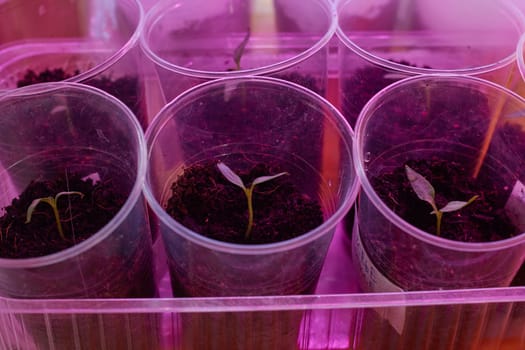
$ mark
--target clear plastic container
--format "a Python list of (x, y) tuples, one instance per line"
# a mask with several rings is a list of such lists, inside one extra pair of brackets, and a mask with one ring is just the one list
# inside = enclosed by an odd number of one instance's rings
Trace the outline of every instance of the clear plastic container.
[(360, 110), (371, 96), (393, 82), (409, 76), (424, 74), (457, 74), (473, 76), (493, 81), (513, 91), (518, 80), (515, 52), (515, 48), (521, 34), (525, 29), (525, 15), (509, 1), (475, 0), (435, 2), (428, 0), (416, 0), (412, 1), (400, 0), (377, 1), (359, 0), (340, 0), (337, 5), (338, 19), (339, 23), (336, 33), (340, 40), (340, 62), (342, 111), (353, 127)]
[[(1, 193), (2, 243), (11, 247), (9, 252), (3, 252), (0, 261), (0, 296), (23, 299), (92, 298), (152, 298), (158, 296), (154, 275), (154, 259), (146, 204), (141, 192), (146, 170), (146, 146), (140, 125), (130, 110), (114, 97), (90, 86), (68, 82), (55, 82), (34, 85), (12, 90), (0, 96), (0, 129), (2, 136), (0, 144), (0, 183)], [(46, 226), (47, 218), (52, 215), (52, 207), (40, 202), (32, 213), (32, 226), (19, 225), (11, 216), (26, 218), (24, 207), (21, 214), (17, 214), (16, 203), (32, 202), (47, 195), (55, 198), (56, 219), (62, 224)], [(28, 316), (19, 320), (27, 333), (41, 349), (51, 348), (44, 328), (45, 322), (38, 317)], [(70, 348), (75, 344), (69, 334), (75, 329), (59, 315), (47, 319), (59, 329), (53, 340), (59, 348)], [(84, 348), (91, 345), (89, 338), (98, 320), (92, 317), (84, 317), (85, 335), (80, 343)], [(106, 334), (120, 342), (121, 332), (108, 329)], [(133, 327), (139, 327), (146, 321), (136, 318)], [(88, 224), (98, 219), (105, 220), (93, 227)], [(81, 219), (84, 214), (90, 215), (87, 219)]]
[[(466, 76), (426, 75), (404, 79), (382, 90), (367, 103), (361, 113), (356, 126), (356, 142), (353, 149), (359, 177), (363, 191), (359, 197), (357, 218), (358, 234), (354, 233), (352, 250), (360, 264), (363, 276), (363, 289), (373, 291), (390, 291), (386, 285), (388, 280), (402, 290), (508, 287), (525, 260), (524, 207), (522, 195), (525, 172), (523, 115), (525, 99), (494, 83)], [(474, 191), (478, 197), (469, 207), (442, 213), (442, 219), (437, 221), (427, 197), (414, 196), (413, 201), (420, 201), (420, 205), (414, 207), (407, 199), (415, 189), (404, 190), (403, 185), (410, 185), (403, 169), (406, 165), (421, 167), (432, 186), (434, 178), (437, 183), (432, 196), (437, 211), (450, 201), (468, 201), (474, 194), (466, 198), (450, 196), (466, 196), (465, 191)], [(471, 222), (484, 224), (469, 226), (462, 219), (467, 217), (474, 218)], [(476, 202), (491, 204), (488, 210)], [(446, 176), (446, 186), (439, 180)], [(491, 221), (479, 221), (482, 216)], [(457, 186), (451, 191), (449, 183)], [(453, 234), (457, 226), (462, 230)], [(368, 272), (376, 268), (378, 273)]]
[[(250, 315), (274, 317), (276, 334), (287, 323), (286, 318), (295, 320), (298, 313), (302, 319), (296, 347), (303, 350), (394, 349), (403, 350), (412, 349), (410, 339), (426, 340), (420, 348), (427, 350), (444, 349), (464, 350), (463, 339), (472, 340), (473, 349), (520, 350), (525, 348), (525, 280), (514, 280), (513, 287), (482, 289), (378, 293), (362, 293), (357, 285), (357, 272), (348, 248), (350, 241), (344, 227), (340, 224), (329, 249), (315, 295), (191, 298), (173, 298), (164, 249), (158, 239), (154, 246), (157, 267), (156, 276), (160, 298), (148, 299), (48, 299), (35, 300), (0, 298), (0, 349), (33, 350), (37, 349), (22, 321), (29, 316), (40, 319), (50, 349), (61, 349), (56, 338), (67, 329), (73, 342), (72, 349), (86, 349), (80, 345), (83, 338), (91, 337), (94, 345), (91, 349), (188, 349), (193, 347), (183, 338), (180, 319), (181, 315), (197, 315), (205, 322), (218, 316), (227, 317), (232, 322), (222, 326), (234, 329), (242, 322), (245, 330), (257, 329), (257, 324), (248, 322)], [(389, 320), (404, 313), (414, 332), (402, 339)], [(159, 110), (164, 102), (151, 84), (145, 98), (151, 103), (156, 102)], [(339, 78), (338, 57), (329, 56), (329, 67), (336, 83)], [(223, 349), (220, 339), (226, 339), (222, 328), (216, 328), (208, 337), (217, 340), (215, 349)], [(110, 332), (118, 330), (125, 345), (118, 347)], [(150, 319), (138, 329), (133, 327), (137, 319)], [(54, 316), (60, 316), (68, 326), (52, 322)], [(96, 321), (90, 329), (86, 327), (85, 318)], [(340, 96), (330, 95), (330, 101), (336, 101)], [(277, 336), (267, 335), (277, 342), (281, 339)], [(257, 349), (257, 344), (249, 344), (249, 349)], [(155, 335), (156, 341), (143, 335)], [(198, 332), (200, 328), (196, 322), (193, 328)], [(338, 87), (334, 87), (333, 92), (338, 93)], [(333, 44), (338, 44), (334, 37)]]
[(245, 75), (269, 75), (298, 83), (323, 95), (326, 93), (328, 44), (334, 33), (337, 24), (335, 10), (330, 0), (303, 1), (299, 0), (259, 0), (255, 1), (235, 0), (215, 0), (212, 5), (208, 0), (187, 0), (183, 1), (163, 0), (151, 8), (146, 17), (141, 43), (145, 53), (156, 66), (155, 78), (159, 80), (165, 100), (169, 101), (188, 88), (212, 79)]
[[(359, 188), (351, 156), (353, 132), (339, 112), (325, 100), (304, 87), (279, 79), (252, 76), (217, 79), (197, 86), (176, 97), (154, 118), (146, 133), (149, 154), (145, 190), (146, 197), (159, 224), (159, 232), (167, 249), (168, 263), (175, 297), (183, 296), (200, 297), (308, 294), (314, 292), (336, 225), (354, 203)], [(300, 193), (300, 198), (293, 199), (294, 191), (271, 203), (272, 210), (265, 209), (265, 193), (274, 193), (282, 185), (269, 182), (267, 189), (253, 189), (253, 231), (265, 226), (268, 215), (279, 223), (280, 241), (265, 238), (263, 242), (248, 239), (244, 241), (225, 241), (205, 234), (211, 232), (222, 234), (244, 229), (246, 206), (232, 208), (229, 204), (242, 190), (219, 177), (211, 182), (219, 184), (211, 189), (201, 182), (197, 171), (193, 170), (192, 179), (199, 179), (194, 190), (209, 191), (211, 196), (232, 187), (237, 189), (219, 206), (189, 194), (184, 200), (192, 202), (180, 210), (189, 211), (184, 217), (172, 217), (168, 209), (177, 179), (198, 166), (212, 167), (203, 174), (212, 174), (219, 161), (238, 171), (249, 171), (264, 165), (277, 170), (260, 175), (269, 176), (280, 173), (285, 177), (282, 186), (289, 181)], [(209, 347), (208, 335), (216, 335), (216, 329), (222, 325), (225, 338), (236, 336), (236, 342), (230, 343), (223, 339), (226, 349), (254, 348), (249, 343), (257, 343), (259, 347), (288, 350), (295, 343), (302, 313), (293, 316), (281, 315), (290, 325), (283, 325), (279, 341), (268, 337), (269, 332), (276, 337), (274, 317), (248, 317), (244, 322), (239, 317), (237, 329), (229, 329), (230, 320), (218, 315), (212, 324), (194, 316), (183, 317), (183, 336), (197, 349)], [(304, 218), (303, 198), (318, 204), (319, 216), (315, 221)], [(214, 209), (223, 207), (229, 208), (226, 218), (234, 218), (224, 225), (222, 218), (217, 218)], [(239, 213), (243, 219), (234, 229), (231, 225)], [(204, 210), (193, 202), (200, 200), (207, 206)], [(252, 330), (249, 321), (257, 325), (259, 331)], [(293, 238), (281, 239), (289, 233), (296, 233)], [(287, 224), (287, 216), (298, 220)], [(196, 323), (200, 324), (200, 329), (194, 329)], [(217, 232), (217, 226), (224, 230)]]
[(141, 62), (138, 41), (142, 29), (144, 13), (141, 3), (137, 0), (122, 0), (107, 2), (92, 0), (82, 0), (73, 2), (65, 0), (36, 2), (20, 0), (9, 0), (0, 3), (0, 16), (4, 19), (0, 26), (0, 91), (47, 81), (68, 81), (85, 83), (100, 88), (122, 100), (136, 115), (144, 128), (147, 124), (147, 106), (143, 105), (144, 97), (144, 76), (142, 72), (147, 66)]
[[(156, 219), (160, 222), (159, 230), (167, 249), (176, 295), (199, 296), (220, 296), (298, 294), (311, 292), (315, 286), (336, 225), (354, 203), (359, 188), (351, 156), (353, 132), (339, 112), (325, 100), (301, 86), (282, 80), (265, 77), (239, 77), (214, 80), (197, 86), (180, 95), (165, 107), (154, 119), (146, 134), (149, 155), (145, 187), (145, 194)], [(277, 166), (306, 198), (315, 199), (322, 212), (321, 223), (303, 234), (283, 241), (254, 244), (222, 241), (205, 236), (202, 232), (195, 232), (191, 222), (176, 220), (167, 212), (166, 207), (172, 193), (172, 185), (183, 172), (193, 166), (219, 161), (241, 171), (262, 164)], [(257, 195), (253, 195), (253, 208), (257, 211)], [(273, 204), (291, 209), (284, 202)], [(209, 225), (214, 224), (212, 214)], [(186, 210), (197, 207), (189, 205)]]
[(518, 67), (520, 71), (521, 77), (522, 78), (519, 89), (517, 91), (521, 96), (525, 97), (525, 32), (521, 37), (521, 38), (516, 49), (516, 58), (518, 62)]
[[(224, 326), (230, 329), (235, 328), (240, 320), (246, 321), (249, 315), (255, 318), (259, 315), (275, 316), (275, 333), (279, 334), (281, 327), (286, 325), (286, 316), (294, 318), (299, 311), (303, 317), (297, 341), (297, 348), (302, 350), (385, 349), (411, 349), (409, 339), (428, 339), (422, 349), (465, 349), (462, 345), (463, 339), (473, 339), (474, 349), (519, 350), (525, 347), (525, 287), (393, 293), (359, 293), (356, 281), (356, 271), (344, 246), (351, 243), (341, 229), (336, 232), (321, 275), (316, 295), (288, 296), (202, 298), (171, 298), (169, 278), (164, 264), (159, 264), (158, 277), (161, 298), (151, 299), (104, 300), (100, 299), (82, 300), (30, 300), (0, 299), (0, 347), (4, 349), (37, 349), (20, 322), (26, 317), (38, 317), (43, 321), (51, 349), (61, 349), (55, 342), (55, 338), (64, 328), (50, 321), (53, 316), (60, 315), (69, 323), (69, 328), (76, 331), (70, 336), (79, 340), (86, 335), (87, 329), (83, 328), (83, 318), (93, 316), (99, 321), (95, 326), (99, 331), (93, 342), (101, 349), (113, 349), (114, 339), (107, 336), (106, 329), (119, 329), (127, 343), (126, 349), (138, 349), (144, 342), (144, 335), (152, 333), (159, 329), (159, 345), (150, 344), (150, 349), (192, 349), (191, 344), (186, 343), (182, 336), (180, 317), (188, 314), (200, 316), (204, 322), (218, 316), (229, 317), (230, 323)], [(402, 339), (385, 317), (398, 314), (411, 310), (407, 320), (415, 331)], [(132, 326), (136, 317), (148, 317), (152, 321), (137, 331)], [(158, 262), (165, 262), (164, 249), (158, 241), (154, 247)], [(214, 333), (208, 335), (212, 339), (224, 339), (220, 323)], [(257, 324), (244, 323), (243, 327), (249, 331), (250, 327), (257, 328)], [(249, 344), (251, 349), (258, 349), (256, 344)], [(199, 330), (199, 324), (194, 324), (195, 330)], [(442, 340), (446, 338), (450, 343), (444, 344)], [(217, 348), (221, 349), (221, 343), (217, 341)], [(382, 319), (370, 316), (383, 315)]]

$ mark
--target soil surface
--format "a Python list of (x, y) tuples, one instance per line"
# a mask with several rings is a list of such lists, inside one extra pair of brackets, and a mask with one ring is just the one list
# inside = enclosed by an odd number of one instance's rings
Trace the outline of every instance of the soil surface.
[(70, 74), (66, 73), (63, 69), (59, 68), (50, 69), (48, 68), (38, 73), (33, 70), (29, 69), (26, 71), (22, 79), (17, 82), (17, 86), (18, 88), (35, 84), (39, 83), (50, 82), (56, 82), (65, 80), (70, 78), (76, 75), (80, 74), (80, 71), (75, 71), (74, 74)]
[[(354, 128), (358, 117), (365, 104), (377, 93), (382, 89), (405, 77), (408, 77), (395, 72), (389, 72), (384, 69), (373, 66), (367, 66), (353, 72), (352, 76), (343, 81), (343, 97), (342, 112), (352, 127)], [(416, 66), (407, 61), (402, 60), (392, 62), (414, 67)], [(431, 67), (425, 65), (422, 68), (430, 69)]]
[[(435, 189), (436, 195), (435, 200), (438, 208), (443, 208), (449, 201), (467, 201), (475, 195), (480, 196), (475, 201), (460, 210), (443, 214), (441, 232), (442, 237), (453, 240), (467, 242), (487, 242), (500, 240), (519, 235), (519, 231), (511, 222), (503, 210), (511, 190), (508, 186), (498, 182), (476, 181), (467, 176), (468, 173), (463, 164), (434, 159), (432, 160), (415, 160), (407, 162), (409, 166), (427, 179)], [(430, 205), (417, 197), (406, 175), (404, 167), (399, 167), (390, 172), (386, 172), (377, 177), (371, 179), (372, 185), (383, 201), (398, 215), (411, 224), (429, 233), (436, 233), (436, 216), (429, 213), (433, 210)]]
[(304, 87), (320, 95), (325, 95), (325, 89), (320, 87), (317, 83), (315, 77), (311, 75), (304, 75), (297, 72), (291, 72), (287, 73), (283, 73), (277, 74), (273, 77), (295, 83)]
[[(85, 82), (86, 84), (100, 89), (114, 96), (123, 102), (136, 116), (144, 129), (148, 126), (143, 112), (141, 108), (139, 83), (137, 77), (129, 75), (115, 79), (111, 79), (105, 76), (97, 77), (89, 80)], [(17, 82), (17, 87), (21, 87), (46, 82), (57, 82), (66, 80), (81, 73), (77, 70), (71, 74), (67, 73), (61, 68), (49, 68), (37, 73), (33, 70), (29, 69), (25, 72), (24, 76)]]
[[(122, 206), (128, 194), (117, 191), (118, 185), (110, 181), (99, 181), (95, 182), (90, 178), (82, 178), (78, 175), (56, 177), (53, 181), (33, 180), (17, 198), (13, 199), (12, 203), (4, 209), (4, 214), (0, 219), (0, 238), (2, 243), (0, 247), (0, 257), (10, 259), (37, 257), (55, 253), (77, 244), (89, 238), (112, 219)], [(57, 206), (64, 233), (64, 239), (59, 234), (52, 207), (48, 203), (41, 202), (35, 207), (30, 222), (26, 223), (28, 209), (34, 199), (49, 197), (55, 197), (57, 193), (75, 191), (81, 192), (84, 196), (76, 195), (63, 195), (58, 198)]]
[[(188, 228), (205, 236), (221, 241), (244, 244), (259, 244), (276, 242), (290, 239), (305, 233), (323, 223), (323, 215), (319, 203), (298, 190), (288, 174), (257, 185), (253, 193), (254, 226), (249, 237), (245, 237), (248, 220), (247, 198), (242, 189), (228, 181), (217, 168), (217, 161), (208, 161), (187, 167), (172, 185), (172, 194), (167, 203), (166, 210), (173, 218)], [(231, 169), (242, 178), (247, 188), (256, 177), (274, 175), (283, 171), (277, 165), (257, 164), (245, 172)]]

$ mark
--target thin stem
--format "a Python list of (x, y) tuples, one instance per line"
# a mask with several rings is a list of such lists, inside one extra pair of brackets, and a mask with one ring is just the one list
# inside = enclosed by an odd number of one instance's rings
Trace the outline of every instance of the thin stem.
[(430, 213), (436, 215), (436, 234), (439, 238), (441, 229), (441, 224), (443, 213), (443, 212), (439, 210), (435, 203), (433, 201), (428, 203), (432, 205), (433, 211)]
[(441, 229), (441, 224), (443, 213), (439, 210), (435, 212), (436, 218), (436, 234), (439, 238)]
[(59, 213), (57, 207), (56, 202), (55, 205), (51, 205), (52, 207), (55, 218), (56, 223), (58, 232), (61, 238), (64, 240), (66, 239), (64, 234), (63, 229), (61, 222)]
[(248, 221), (247, 228), (245, 234), (245, 239), (249, 238), (250, 235), (252, 230), (254, 218), (252, 197), (253, 197), (254, 184), (253, 184), (247, 189), (245, 189), (246, 199), (247, 197), (248, 215)]
[[(43, 198), (37, 199), (33, 208), (40, 202), (44, 202), (50, 205), (52, 209), (57, 227), (58, 232), (60, 236), (64, 241), (65, 239), (63, 228), (61, 222), (60, 217), (57, 206), (56, 200), (57, 198), (50, 197), (47, 197)], [(28, 218), (27, 222), (29, 222), (31, 218)]]
[(233, 184), (241, 188), (243, 191), (247, 200), (248, 214), (248, 221), (247, 228), (245, 232), (245, 239), (249, 238), (252, 230), (254, 218), (253, 205), (253, 193), (254, 189), (257, 184), (263, 183), (284, 175), (289, 173), (283, 172), (275, 175), (267, 176), (263, 176), (255, 178), (249, 188), (246, 188), (241, 178), (230, 169), (225, 163), (219, 162), (217, 166), (219, 170), (226, 179)]
[(85, 195), (81, 192), (75, 191), (70, 191), (68, 192), (62, 192), (58, 193), (55, 197), (48, 197), (38, 198), (32, 201), (30, 205), (27, 210), (26, 217), (26, 224), (31, 222), (32, 214), (36, 207), (40, 202), (44, 202), (50, 205), (52, 208), (58, 232), (61, 238), (64, 240), (66, 239), (63, 230), (57, 205), (58, 198), (59, 198), (63, 195), (71, 195), (75, 194), (81, 196), (81, 198)]

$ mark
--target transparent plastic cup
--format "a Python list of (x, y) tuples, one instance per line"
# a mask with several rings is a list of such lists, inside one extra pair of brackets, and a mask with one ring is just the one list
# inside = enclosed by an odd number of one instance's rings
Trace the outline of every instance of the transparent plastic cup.
[[(148, 166), (145, 189), (146, 197), (160, 224), (160, 232), (166, 249), (174, 296), (200, 297), (274, 295), (313, 293), (330, 243), (337, 224), (353, 203), (358, 189), (351, 156), (352, 130), (335, 108), (316, 94), (296, 84), (268, 77), (240, 77), (214, 80), (195, 87), (182, 94), (166, 106), (154, 119), (146, 134), (148, 149)], [(171, 186), (185, 168), (209, 160), (219, 160), (233, 168), (244, 168), (259, 163), (278, 162), (288, 174), (300, 191), (319, 202), (323, 213), (324, 221), (320, 226), (293, 239), (264, 244), (248, 244), (228, 243), (208, 238), (176, 221), (166, 211), (166, 204), (171, 195)], [(203, 349), (206, 342), (218, 343), (227, 342), (235, 349), (251, 348), (248, 344), (255, 344), (262, 349), (269, 348), (290, 349), (295, 348), (302, 312), (286, 317), (278, 323), (275, 316), (246, 312), (241, 320), (233, 318), (238, 327), (231, 329), (228, 315), (183, 315), (188, 337)], [(244, 326), (259, 321), (258, 332), (243, 333)], [(210, 338), (201, 336), (207, 332), (211, 333)]]
[[(516, 53), (518, 66), (522, 79), (522, 84), (524, 84), (525, 86), (525, 33), (524, 33), (521, 38), (518, 44)], [(525, 89), (521, 90), (520, 89), (521, 95), (525, 97)]]
[[(160, 220), (160, 229), (171, 263), (172, 277), (181, 277), (192, 286), (185, 289), (191, 296), (296, 294), (311, 290), (320, 271), (333, 231), (341, 216), (352, 204), (357, 192), (357, 184), (352, 167), (351, 149), (352, 131), (333, 107), (325, 100), (300, 86), (276, 79), (259, 77), (239, 77), (222, 79), (202, 84), (183, 94), (166, 106), (156, 117), (146, 134), (149, 151), (145, 191), (149, 203)], [(273, 244), (245, 245), (221, 242), (209, 239), (184, 227), (165, 213), (165, 202), (171, 194), (171, 185), (184, 168), (209, 159), (217, 159), (233, 165), (276, 160), (282, 163), (299, 188), (320, 201), (326, 220), (320, 227), (297, 238)], [(193, 268), (201, 263), (214, 269), (196, 279), (188, 278), (198, 273)], [(296, 279), (306, 277), (301, 283)], [(188, 258), (195, 262), (188, 265)], [(276, 266), (282, 267), (276, 272)], [(217, 114), (209, 114), (213, 110)]]
[[(1, 216), (7, 215), (6, 210), (33, 181), (53, 183), (56, 179), (89, 178), (94, 184), (107, 182), (123, 198), (121, 207), (109, 221), (90, 237), (65, 249), (47, 255), (15, 258), (0, 257), (0, 295), (11, 298), (32, 299), (101, 298), (151, 298), (157, 295), (154, 277), (151, 236), (142, 189), (146, 168), (146, 146), (141, 127), (132, 112), (121, 102), (109, 94), (90, 86), (74, 83), (44, 83), (12, 90), (0, 96), (0, 164)], [(70, 318), (59, 315), (43, 317), (30, 315), (23, 318), (24, 325), (40, 348), (48, 348), (45, 322), (52, 322), (56, 326), (55, 343), (65, 348), (73, 348), (77, 341), (91, 348), (98, 348), (99, 330), (89, 326), (97, 322), (97, 315), (82, 317), (82, 327), (74, 331)], [(114, 343), (125, 342), (126, 327), (120, 323), (109, 331), (119, 339)], [(75, 216), (71, 218), (62, 217), (62, 225), (78, 232), (83, 227), (75, 225)], [(134, 327), (152, 321), (139, 315), (134, 318)], [(53, 238), (37, 236), (42, 232), (35, 232), (35, 243)], [(153, 330), (150, 337), (144, 336), (144, 342), (150, 345), (155, 337)], [(60, 199), (56, 206), (64, 206), (68, 199)], [(33, 213), (33, 217), (45, 215), (44, 203), (40, 214)], [(107, 205), (112, 201), (102, 201), (100, 205)], [(10, 236), (17, 233), (8, 228)], [(93, 199), (104, 198), (94, 194)], [(24, 245), (24, 237), (18, 245)]]
[(525, 30), (525, 21), (523, 13), (509, 1), (476, 0), (435, 2), (430, 0), (416, 0), (412, 1), (398, 0), (375, 1), (361, 0), (341, 0), (337, 6), (339, 24), (336, 32), (340, 42), (341, 100), (343, 113), (353, 127), (361, 109), (370, 98), (381, 89), (403, 78), (424, 74), (449, 74), (468, 75), (492, 81), (514, 91), (519, 80), (516, 63), (515, 48), (520, 36)]
[(328, 56), (328, 43), (333, 36), (337, 25), (335, 10), (330, 0), (301, 1), (297, 0), (255, 1), (237, 0), (229, 1), (185, 0), (181, 1), (165, 0), (159, 2), (148, 11), (141, 42), (144, 51), (157, 68), (156, 77), (160, 82), (165, 100), (169, 101), (188, 88), (213, 79), (246, 75), (258, 75), (273, 76), (298, 83), (322, 95), (326, 93)]
[[(359, 209), (353, 239), (353, 256), (360, 270), (362, 288), (371, 291), (389, 291), (504, 287), (509, 285), (525, 259), (525, 237), (523, 223), (525, 206), (521, 192), (525, 177), (524, 134), (523, 128), (525, 100), (516, 94), (496, 84), (476, 78), (463, 76), (430, 76), (410, 77), (389, 86), (373, 97), (363, 110), (357, 122), (354, 156), (363, 191), (357, 205)], [(446, 234), (453, 226), (443, 226), (442, 234), (435, 229), (424, 231), (416, 226), (415, 222), (427, 218), (431, 224), (436, 220), (429, 203), (421, 199), (420, 211), (412, 216), (401, 215), (403, 207), (397, 208), (384, 192), (386, 180), (383, 176), (414, 162), (443, 162), (448, 165), (455, 163), (463, 167), (462, 175), (453, 177), (470, 184), (482, 184), (478, 200), (487, 201), (493, 187), (495, 193), (491, 215), (499, 213), (509, 219), (510, 226), (494, 226), (488, 234), (492, 239), (453, 239)], [(443, 212), (442, 222), (457, 222), (462, 215), (468, 215), (480, 220), (487, 219), (479, 212), (467, 212), (465, 208), (453, 213)], [(396, 191), (408, 182), (406, 175), (398, 175), (396, 182)], [(466, 201), (470, 198), (444, 198), (449, 201)], [(440, 192), (436, 187), (436, 199)]]
[(0, 15), (3, 20), (0, 24), (0, 90), (8, 90), (22, 86), (47, 81), (66, 81), (86, 83), (104, 90), (122, 100), (135, 114), (144, 128), (147, 124), (147, 108), (144, 97), (145, 93), (143, 70), (145, 66), (141, 61), (138, 39), (142, 29), (144, 14), (141, 3), (137, 0), (120, 0), (109, 2), (90, 0), (68, 1), (69, 0), (45, 1), (6, 0), (0, 4)]

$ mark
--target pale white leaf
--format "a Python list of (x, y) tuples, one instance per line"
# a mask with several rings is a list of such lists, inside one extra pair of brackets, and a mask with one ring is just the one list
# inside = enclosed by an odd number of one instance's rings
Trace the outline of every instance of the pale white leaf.
[(409, 181), (412, 187), (418, 198), (429, 203), (434, 207), (435, 205), (434, 201), (435, 195), (435, 191), (433, 187), (428, 180), (425, 179), (422, 175), (418, 173), (407, 165), (405, 165), (406, 174)]
[(439, 211), (443, 212), (450, 212), (459, 210), (468, 205), (478, 198), (478, 196), (477, 195), (472, 197), (469, 201), (452, 201), (448, 203)]
[(243, 189), (247, 189), (246, 188), (241, 178), (230, 169), (227, 165), (222, 162), (218, 162), (217, 166), (219, 170), (225, 178), (233, 184), (234, 184)]
[(275, 175), (267, 176), (262, 176), (257, 178), (252, 182), (252, 186), (269, 181), (281, 176), (289, 174), (286, 172), (282, 172)]
[(442, 212), (451, 212), (456, 211), (468, 205), (468, 202), (464, 201), (452, 201), (448, 203), (445, 206), (439, 210)]

